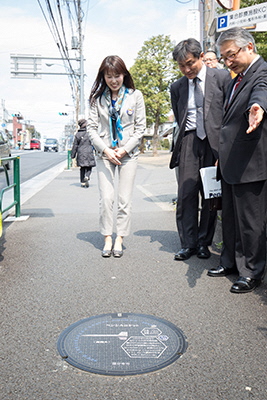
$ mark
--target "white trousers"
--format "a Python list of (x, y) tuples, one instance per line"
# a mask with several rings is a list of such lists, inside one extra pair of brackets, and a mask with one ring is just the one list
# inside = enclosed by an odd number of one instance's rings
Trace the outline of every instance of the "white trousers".
[[(121, 160), (122, 165), (116, 165), (104, 158), (97, 159), (97, 170), (100, 199), (100, 233), (105, 236), (112, 235), (113, 231), (114, 213), (114, 201), (117, 206), (115, 221), (115, 230), (118, 236), (125, 236), (129, 235), (130, 230), (131, 208), (133, 187), (137, 168), (137, 158), (132, 158), (126, 155)], [(115, 174), (118, 179), (115, 179)]]

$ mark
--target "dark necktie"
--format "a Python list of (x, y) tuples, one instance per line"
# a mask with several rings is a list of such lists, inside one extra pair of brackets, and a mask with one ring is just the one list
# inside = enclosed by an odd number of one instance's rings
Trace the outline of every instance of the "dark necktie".
[(199, 81), (200, 81), (198, 77), (197, 77), (193, 80), (195, 85), (194, 92), (196, 108), (196, 132), (198, 137), (202, 140), (206, 137), (206, 135), (204, 127), (203, 108), (204, 104), (204, 98), (202, 90), (200, 86)]
[(244, 76), (243, 73), (240, 73), (238, 76), (232, 91), (228, 102), (227, 105), (227, 109), (233, 97), (235, 92), (240, 84)]

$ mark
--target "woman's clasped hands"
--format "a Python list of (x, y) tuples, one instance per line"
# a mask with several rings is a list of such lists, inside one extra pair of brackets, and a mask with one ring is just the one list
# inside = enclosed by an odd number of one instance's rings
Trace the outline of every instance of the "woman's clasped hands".
[(116, 165), (121, 165), (121, 163), (120, 159), (124, 157), (126, 153), (126, 151), (122, 148), (117, 148), (113, 149), (109, 148), (107, 148), (104, 150), (104, 154), (106, 155), (110, 162), (111, 162)]

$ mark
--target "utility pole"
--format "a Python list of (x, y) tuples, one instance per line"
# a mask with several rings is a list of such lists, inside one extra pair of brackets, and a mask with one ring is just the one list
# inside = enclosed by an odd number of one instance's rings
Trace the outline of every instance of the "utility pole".
[(78, 23), (79, 43), (79, 48), (80, 68), (80, 102), (79, 106), (80, 116), (84, 118), (85, 113), (84, 96), (84, 65), (83, 48), (83, 44), (82, 23), (82, 15), (81, 4), (81, 0), (78, 0)]
[[(84, 37), (82, 31), (82, 27), (83, 13), (81, 5), (81, 0), (72, 0), (77, 6), (77, 16), (78, 38), (78, 44), (76, 37), (71, 38), (76, 40), (72, 49), (78, 51), (78, 58), (71, 58), (43, 57), (39, 55), (35, 55), (11, 54), (11, 74), (13, 78), (40, 79), (42, 75), (67, 75), (75, 78), (76, 122), (77, 122), (79, 118), (84, 118), (85, 112), (84, 89), (84, 67), (83, 44)], [(51, 60), (68, 61), (70, 66), (62, 65), (68, 71), (64, 73), (48, 72), (42, 72), (41, 69), (42, 68), (41, 63), (42, 60)], [(79, 63), (78, 70), (77, 72), (73, 70), (70, 61), (75, 61)]]
[(231, 9), (236, 10), (240, 9), (240, 0), (233, 0), (233, 8)]

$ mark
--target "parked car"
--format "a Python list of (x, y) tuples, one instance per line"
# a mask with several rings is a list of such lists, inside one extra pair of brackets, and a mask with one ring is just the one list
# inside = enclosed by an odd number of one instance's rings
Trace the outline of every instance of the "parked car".
[[(11, 157), (11, 147), (8, 139), (6, 135), (3, 131), (0, 131), (0, 159), (7, 157)], [(10, 162), (8, 161), (2, 163), (5, 164), (7, 169), (10, 169)]]
[(41, 150), (41, 144), (40, 140), (36, 139), (32, 139), (30, 142), (30, 149), (32, 150), (34, 149)]
[(49, 151), (53, 151), (58, 152), (59, 147), (58, 142), (58, 140), (53, 138), (47, 138), (45, 141), (44, 147), (44, 151), (46, 152)]

